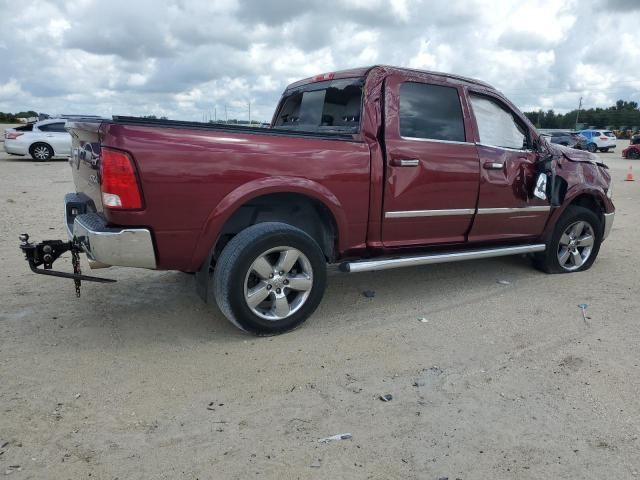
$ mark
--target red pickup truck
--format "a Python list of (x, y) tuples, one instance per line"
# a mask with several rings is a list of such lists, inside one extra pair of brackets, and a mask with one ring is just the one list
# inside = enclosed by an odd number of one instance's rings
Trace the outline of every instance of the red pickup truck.
[[(594, 154), (549, 144), (502, 94), (484, 82), (454, 75), (382, 66), (322, 74), (290, 84), (284, 92), (269, 128), (118, 117), (108, 120), (78, 120), (67, 123), (73, 142), (70, 164), (77, 192), (65, 197), (66, 223), (70, 240), (30, 243), (27, 235), (21, 236), (21, 246), (33, 271), (75, 279), (78, 292), (80, 280), (109, 281), (80, 273), (78, 253), (86, 253), (91, 267), (122, 266), (195, 272), (198, 291), (206, 302), (215, 299), (223, 314), (239, 328), (260, 335), (282, 333), (299, 325), (314, 312), (324, 294), (327, 264), (337, 264), (346, 273), (528, 253), (537, 267), (549, 273), (579, 272), (591, 267), (614, 219), (609, 170)], [(53, 261), (66, 251), (73, 252), (74, 274), (52, 270)]]

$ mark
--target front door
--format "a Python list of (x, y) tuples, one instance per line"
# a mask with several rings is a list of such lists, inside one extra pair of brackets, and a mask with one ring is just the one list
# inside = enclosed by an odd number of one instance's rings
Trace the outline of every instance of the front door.
[(460, 101), (461, 87), (449, 84), (441, 80), (425, 81), (409, 79), (400, 75), (387, 78), (385, 92), (385, 130), (386, 166), (382, 239), (385, 246), (425, 245), (464, 242), (474, 217), (478, 193), (479, 175), (479, 162), (476, 147), (472, 140), (471, 125), (466, 103)]
[(506, 104), (501, 99), (486, 93), (469, 93), (471, 107), (476, 123), (478, 139), (477, 148), (480, 164), (480, 186), (477, 215), (469, 235), (470, 242), (514, 239), (539, 236), (543, 230), (550, 212), (550, 202), (532, 196), (537, 174), (536, 167), (538, 153), (532, 149), (534, 134), (523, 120)]

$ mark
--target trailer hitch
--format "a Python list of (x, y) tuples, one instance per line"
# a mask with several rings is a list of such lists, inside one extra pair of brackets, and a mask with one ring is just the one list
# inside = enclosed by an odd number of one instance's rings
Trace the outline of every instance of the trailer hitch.
[[(80, 289), (82, 280), (95, 282), (106, 283), (116, 282), (117, 280), (85, 275), (81, 273), (79, 255), (82, 251), (80, 245), (73, 241), (66, 242), (59, 240), (46, 240), (39, 243), (30, 243), (28, 234), (19, 234), (20, 244), (20, 248), (24, 253), (30, 268), (34, 273), (39, 274), (59, 277), (73, 279), (75, 284), (76, 296), (80, 298)], [(52, 270), (53, 264), (59, 257), (67, 251), (71, 252), (72, 257), (73, 273), (70, 273)]]

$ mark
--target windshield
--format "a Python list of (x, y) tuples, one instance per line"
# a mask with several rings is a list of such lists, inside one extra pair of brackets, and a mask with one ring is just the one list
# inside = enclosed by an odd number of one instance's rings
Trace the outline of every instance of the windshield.
[(351, 79), (353, 78), (311, 83), (285, 91), (273, 128), (310, 131), (336, 131), (352, 133), (358, 132), (361, 118), (363, 78)]

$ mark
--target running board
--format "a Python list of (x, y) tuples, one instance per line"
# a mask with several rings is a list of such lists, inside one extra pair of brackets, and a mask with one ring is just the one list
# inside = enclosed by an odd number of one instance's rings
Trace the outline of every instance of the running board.
[(471, 260), (545, 251), (546, 244), (534, 244), (532, 245), (526, 245), (466, 251), (443, 253), (439, 253), (417, 256), (398, 257), (390, 258), (383, 258), (375, 260), (364, 260), (341, 263), (339, 269), (344, 272), (355, 273), (369, 271), (385, 270), (404, 267)]

